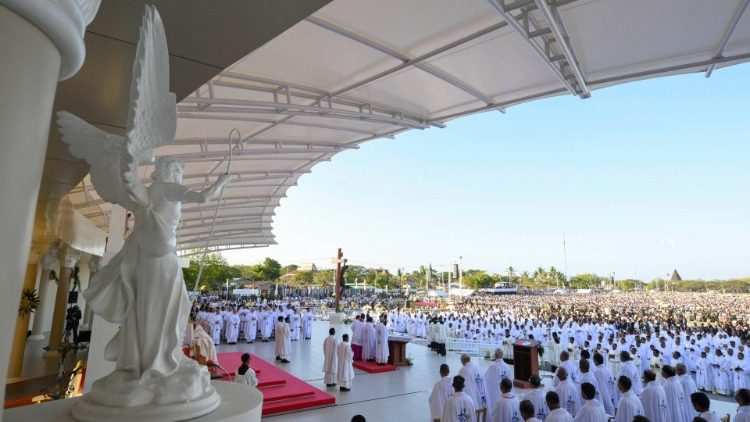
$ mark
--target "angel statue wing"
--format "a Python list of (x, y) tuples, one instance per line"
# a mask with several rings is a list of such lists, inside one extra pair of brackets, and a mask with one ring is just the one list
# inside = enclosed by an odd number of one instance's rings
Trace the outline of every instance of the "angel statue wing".
[(101, 198), (131, 210), (148, 203), (148, 196), (137, 174), (139, 164), (150, 162), (152, 150), (173, 141), (176, 130), (176, 97), (169, 90), (169, 59), (165, 33), (161, 19), (154, 6), (147, 5), (140, 32), (130, 89), (130, 105), (125, 137), (108, 133), (67, 112), (58, 112), (58, 123), (63, 141), (69, 145), (69, 150), (74, 156), (86, 160), (91, 167), (92, 181)]

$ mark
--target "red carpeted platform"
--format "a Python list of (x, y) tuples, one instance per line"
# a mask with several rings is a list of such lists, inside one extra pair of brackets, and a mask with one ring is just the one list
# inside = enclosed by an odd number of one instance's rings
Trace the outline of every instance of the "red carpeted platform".
[[(335, 404), (335, 397), (330, 395), (295, 377), (276, 366), (252, 354), (250, 366), (256, 371), (259, 383), (258, 388), (264, 396), (262, 415), (266, 416), (274, 414), (325, 406)], [(233, 374), (240, 365), (242, 352), (218, 353), (218, 359), (221, 366)]]
[(386, 364), (382, 366), (373, 361), (368, 361), (361, 360), (353, 362), (353, 367), (370, 373), (380, 373), (394, 371), (396, 370), (396, 366), (390, 364)]

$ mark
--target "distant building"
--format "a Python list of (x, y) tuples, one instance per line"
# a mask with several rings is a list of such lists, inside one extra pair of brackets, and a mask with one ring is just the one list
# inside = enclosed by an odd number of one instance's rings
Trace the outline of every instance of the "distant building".
[(672, 274), (671, 278), (671, 282), (677, 282), (682, 281), (682, 279), (676, 269), (675, 269)]

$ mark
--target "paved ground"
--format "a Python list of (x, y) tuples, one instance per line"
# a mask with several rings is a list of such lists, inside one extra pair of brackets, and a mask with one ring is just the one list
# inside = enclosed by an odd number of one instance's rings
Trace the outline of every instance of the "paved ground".
[[(292, 342), (292, 356), (290, 364), (276, 364), (294, 375), (337, 397), (337, 405), (329, 407), (273, 416), (265, 418), (273, 422), (285, 422), (328, 421), (345, 422), (357, 414), (362, 414), (370, 421), (391, 421), (398, 420), (412, 422), (429, 421), (430, 417), (427, 402), (431, 388), (439, 377), (437, 370), (440, 364), (446, 363), (450, 366), (452, 375), (456, 374), (460, 366), (459, 355), (451, 352), (445, 357), (438, 356), (425, 347), (417, 344), (410, 344), (407, 348), (407, 355), (413, 358), (415, 365), (392, 372), (377, 374), (371, 374), (355, 369), (356, 375), (351, 392), (340, 392), (336, 389), (326, 389), (321, 368), (323, 359), (322, 344), (329, 327), (328, 322), (316, 321), (313, 326), (313, 340)], [(219, 346), (219, 351), (249, 351), (274, 363), (273, 343), (257, 343), (251, 344), (225, 345)], [(737, 405), (732, 401), (714, 401), (711, 406), (721, 415), (728, 413), (734, 415)], [(484, 369), (492, 363), (479, 358), (474, 358), (480, 367)], [(345, 332), (350, 332), (349, 326), (336, 326), (338, 337)], [(544, 384), (550, 383), (552, 379), (545, 377)]]

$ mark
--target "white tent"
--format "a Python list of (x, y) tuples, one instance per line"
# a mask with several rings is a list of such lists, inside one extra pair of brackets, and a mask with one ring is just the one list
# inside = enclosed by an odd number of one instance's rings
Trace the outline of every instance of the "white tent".
[[(749, 0), (559, 0), (555, 1), (533, 0), (336, 0), (234, 64), (178, 104), (179, 119), (177, 140), (157, 153), (177, 156), (186, 162), (185, 184), (199, 190), (226, 169), (228, 131), (237, 127), (243, 139), (233, 144), (232, 182), (226, 190), (210, 245), (216, 250), (275, 244), (271, 228), (274, 212), (289, 189), (317, 163), (372, 139), (392, 137), (406, 130), (441, 127), (454, 118), (485, 111), (504, 110), (521, 103), (557, 95), (573, 95), (595, 101), (596, 89), (636, 80), (692, 72), (705, 72), (708, 77), (714, 69), (750, 60), (750, 13), (745, 13)], [(178, 249), (192, 249), (206, 245), (216, 204), (184, 205)], [(79, 209), (104, 227), (109, 208), (85, 184), (72, 193)], [(144, 168), (144, 179), (151, 170)]]

